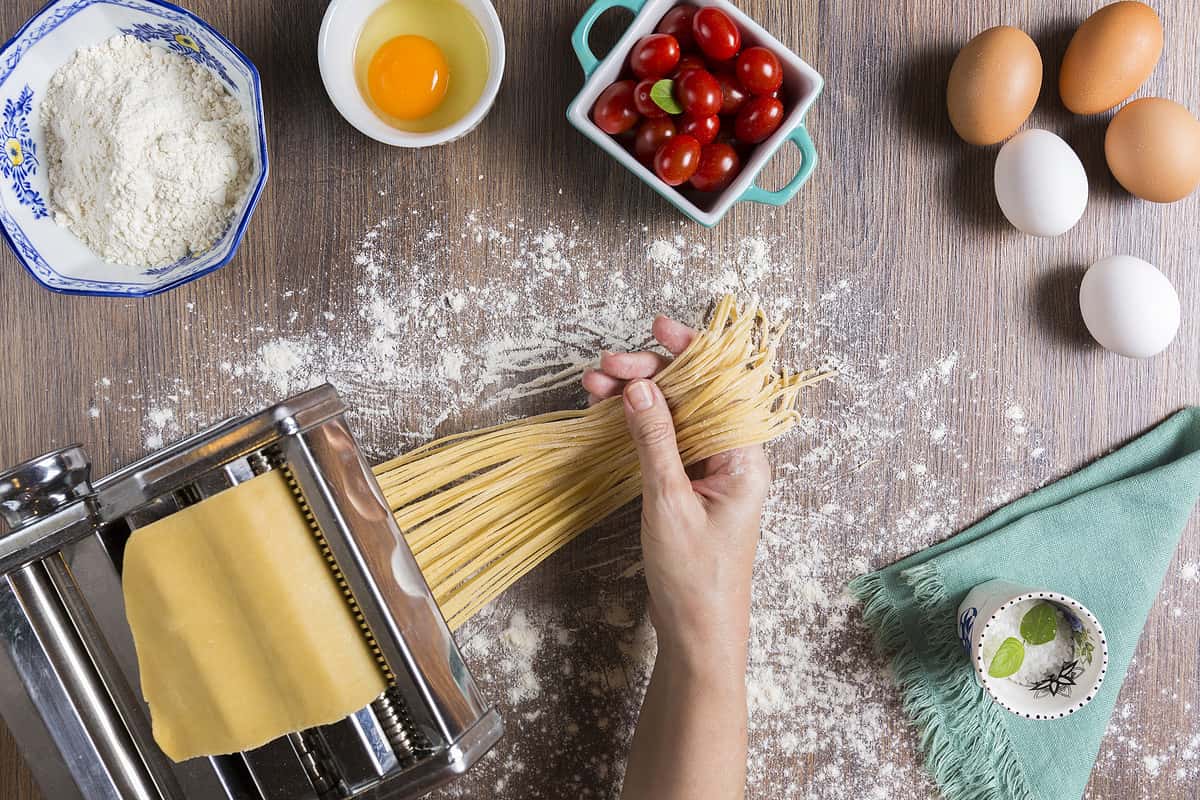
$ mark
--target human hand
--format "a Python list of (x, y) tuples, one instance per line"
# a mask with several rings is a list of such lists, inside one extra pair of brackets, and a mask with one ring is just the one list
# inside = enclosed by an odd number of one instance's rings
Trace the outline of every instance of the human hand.
[[(586, 370), (582, 381), (592, 403), (623, 394), (625, 415), (638, 450), (643, 479), (642, 542), (652, 621), (658, 634), (660, 650), (691, 665), (722, 665), (726, 657), (744, 669), (748, 636), (751, 581), (763, 502), (769, 485), (770, 469), (761, 446), (743, 448), (711, 457), (693, 468), (694, 479), (685, 470), (679, 455), (672, 418), (664, 396), (651, 379), (670, 361), (655, 352), (603, 354), (598, 370)], [(653, 323), (654, 338), (675, 356), (683, 352), (697, 334), (688, 327), (662, 316)]]

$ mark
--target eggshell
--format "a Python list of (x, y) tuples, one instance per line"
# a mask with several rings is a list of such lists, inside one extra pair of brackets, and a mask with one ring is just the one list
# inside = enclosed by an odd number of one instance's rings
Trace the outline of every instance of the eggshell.
[(1080, 307), (1086, 326), (1097, 342), (1110, 351), (1132, 358), (1148, 358), (1165, 350), (1175, 338), (1180, 322), (1180, 303), (1177, 293), (1165, 275), (1148, 262), (1132, 256), (1116, 255), (1098, 261), (1086, 272), (1080, 288)]
[(1006, 218), (1018, 229), (1029, 234), (1045, 237), (1057, 236), (1071, 229), (1081, 218), (1088, 202), (1088, 184), (1085, 170), (1077, 155), (1064, 140), (1046, 130), (1032, 129), (1020, 133), (1007, 142), (998, 153), (994, 171), (994, 181), (997, 200)]
[(1110, 122), (1105, 138), (1105, 154), (1111, 172), (1121, 185), (1133, 195), (1159, 203), (1175, 202), (1191, 194), (1200, 183), (1200, 122), (1182, 105), (1163, 98), (1143, 98), (1130, 103), (1119, 111)]
[(1088, 17), (1075, 32), (1064, 55), (1059, 76), (1060, 95), (1065, 107), (1077, 114), (1096, 114), (1113, 108), (1133, 94), (1153, 72), (1163, 49), (1163, 29), (1157, 13), (1144, 3), (1127, 0), (1105, 6)]
[(951, 123), (960, 137), (971, 144), (988, 145), (1002, 141), (1016, 132), (1029, 116), (1037, 101), (1042, 81), (1042, 61), (1037, 46), (1027, 34), (1016, 28), (999, 25), (974, 36), (959, 52), (952, 66), (947, 87), (947, 106)]

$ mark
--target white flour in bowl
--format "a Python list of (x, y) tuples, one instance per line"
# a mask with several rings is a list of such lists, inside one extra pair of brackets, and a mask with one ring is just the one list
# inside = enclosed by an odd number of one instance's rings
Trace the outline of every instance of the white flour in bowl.
[(78, 236), (87, 246), (107, 261), (139, 267), (159, 267), (208, 250), (223, 234), (247, 187), (251, 164), (249, 124), (241, 106), (213, 73), (187, 58), (127, 36), (119, 36), (90, 48), (81, 49), (55, 73), (40, 109), (45, 129), (52, 202), (57, 221)]

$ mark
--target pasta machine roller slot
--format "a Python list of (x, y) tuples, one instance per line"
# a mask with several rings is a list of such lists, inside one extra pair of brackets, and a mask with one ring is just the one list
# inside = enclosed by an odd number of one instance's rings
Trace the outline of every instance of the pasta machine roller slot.
[[(45, 794), (55, 800), (410, 800), (452, 780), (478, 761), (503, 733), (501, 717), (484, 701), (344, 419), (345, 407), (332, 387), (322, 385), (255, 415), (227, 420), (93, 482), (88, 457), (78, 445), (59, 450), (0, 474), (0, 512), (8, 528), (0, 534), (0, 710)], [(294, 732), (242, 753), (172, 762), (153, 740), (148, 706), (142, 699), (137, 657), (125, 609), (121, 580), (125, 546), (133, 532), (272, 471), (280, 471), (314, 530), (314, 546), (324, 546), (340, 581), (387, 681), (387, 690), (367, 706), (334, 723)]]

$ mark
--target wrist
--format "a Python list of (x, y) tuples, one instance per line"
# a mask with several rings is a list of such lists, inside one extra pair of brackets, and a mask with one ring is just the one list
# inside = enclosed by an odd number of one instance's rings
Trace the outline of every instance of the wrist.
[(748, 658), (748, 629), (739, 631), (717, 630), (692, 630), (683, 636), (659, 632), (657, 662), (669, 667), (673, 673), (710, 684), (719, 684), (733, 680), (743, 688)]
[(714, 660), (731, 664), (744, 664), (748, 648), (751, 598), (748, 585), (745, 590), (694, 592), (654, 592), (652, 587), (651, 619), (656, 631), (660, 651), (665, 651), (677, 660), (698, 666)]

